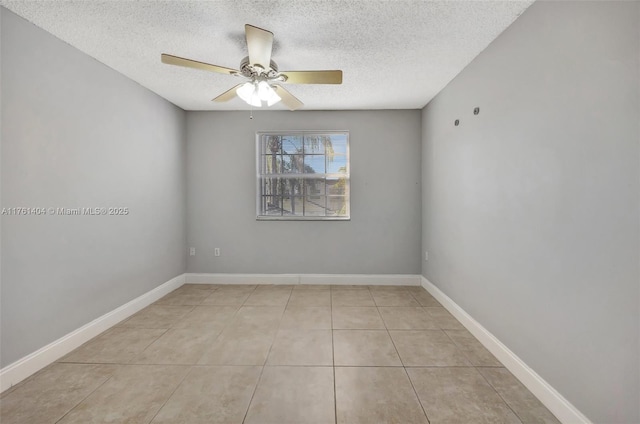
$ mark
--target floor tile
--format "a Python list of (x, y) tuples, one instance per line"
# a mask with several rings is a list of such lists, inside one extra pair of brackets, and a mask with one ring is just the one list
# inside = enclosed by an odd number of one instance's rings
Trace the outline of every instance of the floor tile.
[(368, 285), (369, 289), (372, 293), (375, 292), (400, 293), (403, 293), (408, 291), (410, 286), (382, 285)]
[(442, 305), (424, 289), (421, 289), (421, 291), (414, 292), (412, 291), (411, 293), (421, 306), (426, 307), (442, 307)]
[(244, 305), (264, 306), (286, 306), (292, 291), (291, 289), (284, 289), (276, 288), (274, 289), (265, 289), (261, 290), (257, 289), (248, 297), (244, 303)]
[(212, 292), (202, 303), (202, 305), (242, 305), (254, 290), (252, 287), (223, 287)]
[(159, 305), (158, 305), (154, 304), (143, 309), (126, 320), (119, 324), (119, 326), (124, 327), (167, 329), (182, 318), (194, 308), (194, 306)]
[(559, 424), (560, 422), (548, 409), (505, 368), (478, 368), (478, 370), (494, 388), (498, 393), (525, 424)]
[(264, 291), (283, 290), (293, 290), (295, 286), (296, 285), (290, 284), (260, 284), (256, 286), (256, 290), (259, 291)]
[(138, 355), (148, 346), (164, 334), (167, 330), (161, 329), (129, 328), (122, 327), (114, 327), (81, 346), (59, 360), (59, 362), (94, 363), (113, 363), (124, 364), (128, 363)]
[(173, 324), (171, 328), (199, 329), (205, 331), (211, 331), (222, 330), (231, 322), (240, 306), (221, 306), (207, 305), (205, 306), (197, 306), (182, 318)]
[(407, 291), (411, 292), (412, 293), (426, 292), (426, 289), (420, 285), (413, 285), (409, 286), (405, 286)]
[(394, 291), (372, 290), (371, 293), (377, 306), (408, 306), (419, 307), (420, 305), (410, 293), (405, 291)]
[(86, 424), (110, 422), (115, 423), (148, 423), (170, 396), (189, 370), (189, 367), (164, 365), (130, 365), (126, 366), (120, 366), (110, 379), (79, 404), (60, 421), (61, 424), (67, 424), (71, 423)]
[(336, 366), (401, 366), (402, 364), (390, 337), (386, 330), (333, 330), (334, 348), (334, 362)]
[(266, 365), (296, 365), (319, 366), (333, 366), (333, 353), (332, 330), (279, 330), (270, 351)]
[(503, 365), (467, 330), (445, 330), (445, 332), (461, 350), (467, 358), (474, 366), (497, 367), (502, 367)]
[(332, 306), (375, 306), (373, 299), (369, 290), (332, 290), (331, 294), (332, 298)]
[(331, 307), (308, 307), (288, 305), (285, 311), (280, 324), (280, 328), (293, 329), (332, 329), (331, 314)]
[(326, 424), (335, 423), (334, 384), (332, 367), (267, 367), (264, 370), (255, 392), (246, 417), (245, 424), (277, 424), (294, 423), (298, 424), (311, 423)]
[(474, 368), (460, 367), (443, 367), (441, 368), (408, 368), (407, 371), (429, 420), (433, 423), (453, 424), (466, 423), (493, 424), (503, 423), (516, 424), (521, 422), (518, 418), (496, 392)]
[(261, 372), (262, 367), (224, 366), (206, 367), (200, 366), (193, 368), (153, 420), (152, 424), (189, 424), (242, 423)]
[(222, 289), (227, 290), (246, 291), (251, 292), (257, 288), (258, 288), (258, 285), (252, 284), (254, 285), (246, 284), (217, 284), (218, 290)]
[(409, 330), (405, 331), (391, 330), (390, 335), (404, 365), (405, 366), (469, 366), (471, 365), (462, 352), (449, 338), (442, 330)]
[(0, 399), (0, 420), (1, 424), (54, 423), (110, 378), (116, 366), (87, 364), (70, 364), (54, 363), (17, 387), (10, 393)]
[(139, 355), (131, 363), (140, 364), (196, 364), (203, 354), (206, 349), (214, 342), (221, 330), (210, 331), (204, 331), (200, 329), (170, 329), (150, 345)]
[(330, 287), (332, 291), (353, 290), (363, 290), (368, 291), (369, 289), (367, 285), (331, 285)]
[(297, 284), (299, 285), (294, 285), (293, 290), (325, 290), (330, 291), (331, 287), (331, 286), (327, 284), (321, 285), (323, 284)]
[(313, 290), (309, 289), (307, 290), (294, 290), (290, 296), (288, 305), (303, 306), (331, 306), (331, 292), (328, 290)]
[(337, 420), (338, 424), (402, 423), (403, 424), (422, 423), (427, 424), (427, 419), (404, 369), (400, 367), (336, 367), (335, 372), (335, 381)]
[(452, 315), (443, 307), (425, 307), (425, 311), (434, 319), (436, 323), (441, 329), (464, 330), (464, 326)]
[(201, 365), (264, 365), (270, 349), (276, 334), (276, 330), (265, 330), (261, 329), (257, 330), (237, 329), (230, 327), (223, 331), (213, 343), (207, 348), (197, 363)]
[(334, 306), (332, 309), (332, 323), (334, 329), (385, 329), (384, 323), (376, 307), (338, 307)]
[(269, 330), (276, 330), (282, 318), (284, 310), (284, 306), (242, 306), (237, 312), (232, 320), (229, 324), (229, 327), (233, 327), (237, 329), (243, 329), (256, 330), (260, 329)]
[(156, 302), (154, 303), (157, 305), (200, 305), (213, 291), (209, 290), (192, 288), (188, 289), (183, 289), (181, 288), (165, 296)]
[(431, 316), (421, 307), (377, 307), (382, 317), (387, 329), (400, 329), (404, 330), (417, 329), (439, 329), (439, 327)]

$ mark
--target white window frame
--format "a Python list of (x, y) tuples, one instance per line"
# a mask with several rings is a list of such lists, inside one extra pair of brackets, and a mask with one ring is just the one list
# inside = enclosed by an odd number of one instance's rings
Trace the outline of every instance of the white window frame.
[[(256, 133), (256, 219), (260, 221), (350, 221), (350, 200), (351, 196), (350, 189), (350, 137), (348, 131), (338, 130), (318, 130), (314, 131), (308, 130), (289, 130), (285, 131), (262, 131)], [(264, 155), (262, 141), (262, 137), (271, 135), (294, 136), (302, 136), (304, 146), (304, 135), (331, 135), (333, 134), (346, 135), (346, 173), (328, 173), (325, 164), (325, 173), (292, 173), (268, 174), (262, 169), (263, 165), (262, 156)], [(262, 183), (265, 178), (273, 177), (274, 175), (278, 175), (282, 178), (301, 179), (316, 179), (320, 178), (329, 179), (345, 179), (345, 190), (346, 214), (338, 216), (315, 216), (285, 215), (283, 210), (282, 215), (261, 215), (262, 210), (261, 203), (264, 196), (262, 190)], [(324, 194), (326, 210), (326, 199), (333, 196)], [(306, 199), (307, 194), (302, 192), (302, 198)], [(304, 157), (305, 153), (300, 154)]]

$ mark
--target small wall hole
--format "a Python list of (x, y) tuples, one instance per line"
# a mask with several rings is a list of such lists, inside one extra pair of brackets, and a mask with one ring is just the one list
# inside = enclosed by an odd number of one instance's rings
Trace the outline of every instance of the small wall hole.
[(478, 115), (480, 111), (480, 108), (479, 107), (475, 107), (473, 111), (474, 115)]
[(454, 125), (457, 126), (458, 126), (460, 121), (458, 120), (460, 119), (456, 119), (454, 122)]

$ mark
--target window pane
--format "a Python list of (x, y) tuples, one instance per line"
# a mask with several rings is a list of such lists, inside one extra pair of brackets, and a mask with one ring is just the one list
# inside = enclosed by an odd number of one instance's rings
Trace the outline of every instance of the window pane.
[(303, 208), (303, 197), (283, 197), (283, 215), (303, 216), (304, 209)]
[(274, 154), (281, 153), (282, 141), (282, 136), (278, 135), (264, 135), (263, 138), (263, 154)]
[(324, 178), (314, 178), (312, 179), (305, 179), (305, 195), (325, 195), (325, 183)]
[(326, 195), (344, 195), (346, 192), (346, 178), (341, 178), (337, 179), (326, 179)]
[(283, 155), (283, 173), (302, 173), (303, 165), (303, 155)]
[(302, 154), (302, 150), (303, 140), (302, 136), (283, 136), (281, 141), (282, 149), (283, 153), (288, 154)]
[(325, 155), (304, 155), (304, 173), (325, 173)]
[(328, 196), (327, 199), (327, 207), (326, 216), (343, 216), (347, 215), (347, 204), (345, 196)]
[(305, 209), (305, 216), (325, 216), (325, 196), (306, 196), (304, 205)]
[(290, 179), (288, 178), (283, 180), (283, 194), (288, 196), (295, 195), (303, 195), (303, 179)]
[(281, 178), (264, 178), (262, 181), (263, 192), (261, 193), (264, 195), (277, 195), (281, 194), (282, 189), (281, 188)]
[[(347, 138), (346, 134), (332, 134), (330, 137), (330, 141), (331, 149), (335, 155), (347, 155)], [(330, 152), (330, 148), (327, 144), (327, 154), (331, 153)]]
[(281, 196), (262, 196), (261, 214), (271, 216), (278, 216), (282, 215), (281, 200)]
[(267, 174), (280, 173), (282, 165), (282, 160), (280, 155), (272, 154), (267, 155), (262, 155), (262, 165), (263, 173)]
[(340, 155), (334, 155), (333, 157), (327, 156), (327, 168), (326, 173), (335, 173), (346, 174), (347, 170), (347, 160), (346, 156)]
[(330, 142), (330, 137), (321, 135), (305, 135), (304, 140), (304, 154), (325, 154), (325, 142)]

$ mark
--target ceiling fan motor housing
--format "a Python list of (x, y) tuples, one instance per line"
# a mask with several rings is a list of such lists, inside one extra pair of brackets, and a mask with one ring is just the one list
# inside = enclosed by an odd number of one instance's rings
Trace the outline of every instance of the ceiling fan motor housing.
[(250, 79), (253, 79), (262, 75), (269, 80), (281, 79), (278, 73), (278, 67), (277, 63), (270, 59), (270, 69), (264, 69), (259, 65), (251, 65), (250, 61), (247, 55), (240, 63), (240, 70), (242, 75)]

